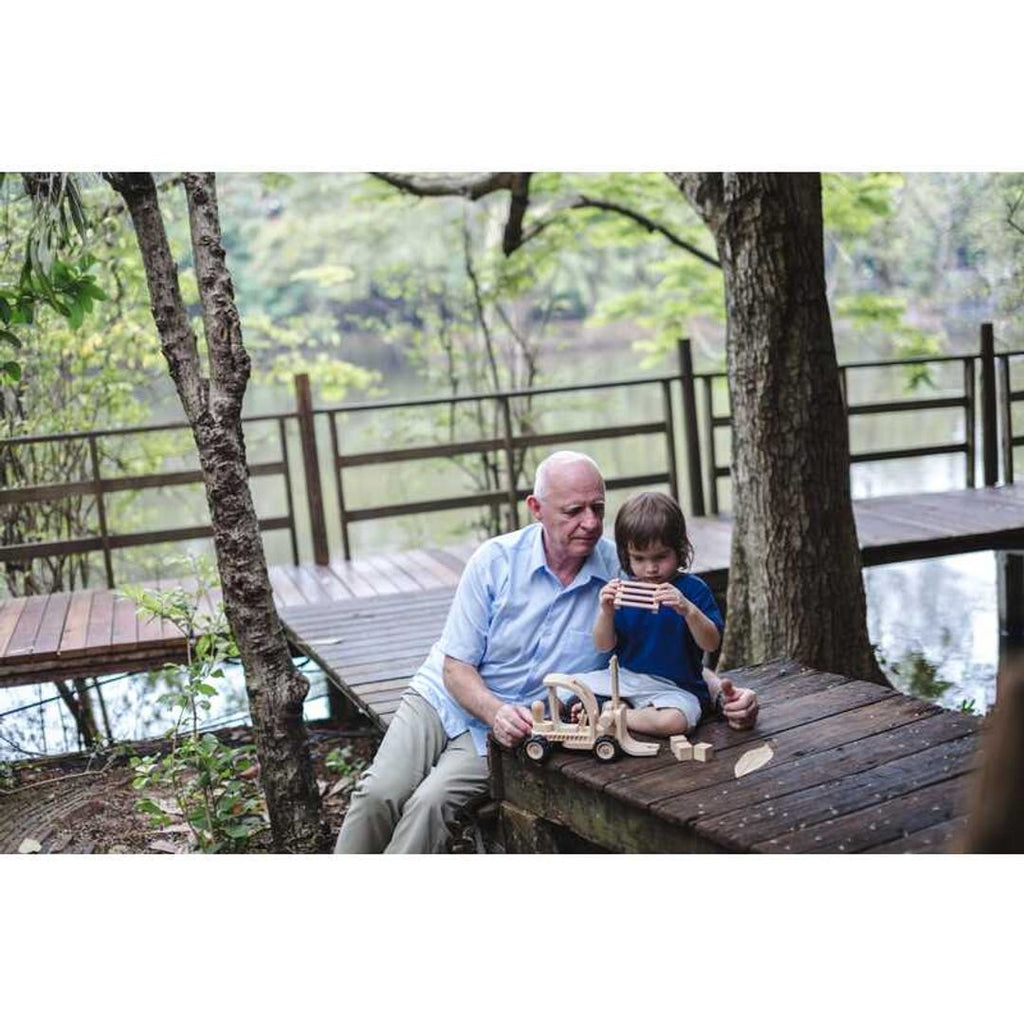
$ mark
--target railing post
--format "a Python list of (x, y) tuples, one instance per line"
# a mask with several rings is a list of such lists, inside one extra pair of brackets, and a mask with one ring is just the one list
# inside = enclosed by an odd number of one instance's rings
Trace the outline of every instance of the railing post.
[(285, 419), (281, 418), (278, 422), (286, 500), (286, 505), (289, 523), (289, 532), (294, 566), (299, 566), (299, 556), (292, 485)]
[(675, 430), (672, 406), (672, 397), (669, 378), (661, 381), (663, 412), (665, 427), (666, 455), (670, 492), (678, 504), (679, 494), (676, 453), (675, 446)]
[(504, 446), (507, 470), (506, 479), (507, 499), (509, 503), (509, 521), (511, 530), (519, 530), (519, 515), (518, 500), (516, 490), (516, 476), (511, 413), (509, 396), (504, 394), (499, 397), (503, 422), (504, 434)]
[(114, 590), (115, 585), (110, 548), (110, 543), (100, 469), (97, 445), (95, 436), (90, 434), (88, 440), (92, 475), (95, 486), (97, 509), (105, 571), (108, 589)]
[(1001, 429), (1003, 460), (1003, 483), (1008, 484), (1014, 483), (1014, 456), (1012, 410), (1012, 397), (1010, 377), (1009, 356), (1004, 354), (998, 357), (1000, 374), (1000, 389), (1002, 397), (1002, 424)]
[(966, 479), (968, 488), (975, 488), (976, 482), (976, 409), (975, 360), (973, 356), (966, 356), (963, 364), (965, 404)]
[(695, 516), (705, 516), (705, 508), (700, 451), (700, 442), (698, 430), (691, 342), (689, 338), (680, 338), (677, 343), (682, 400), (683, 430), (687, 455), (688, 475), (691, 503), (691, 514)]
[(709, 468), (709, 483), (710, 513), (716, 517), (719, 513), (718, 490), (718, 476), (715, 449), (715, 430), (713, 400), (713, 390), (714, 378), (710, 376), (704, 376), (705, 392), (705, 404), (706, 432)]
[(998, 449), (997, 426), (996, 385), (993, 324), (984, 322), (981, 326), (981, 424), (982, 436), (983, 480), (984, 486), (994, 486), (998, 481)]
[(334, 468), (339, 512), (339, 518), (344, 559), (349, 562), (352, 558), (348, 526), (348, 519), (342, 479), (342, 469), (340, 461), (341, 454), (336, 419), (336, 411), (330, 411), (328, 417), (331, 440), (332, 464)]
[(316, 442), (313, 404), (308, 374), (299, 374), (294, 377), (295, 384), (299, 429), (302, 449), (304, 470), (309, 508), (314, 560), (317, 565), (327, 565), (329, 561), (324, 508)]

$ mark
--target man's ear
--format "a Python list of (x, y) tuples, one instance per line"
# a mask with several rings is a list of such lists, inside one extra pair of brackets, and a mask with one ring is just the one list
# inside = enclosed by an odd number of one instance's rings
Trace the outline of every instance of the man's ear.
[(533, 494), (527, 495), (526, 502), (527, 506), (533, 515), (535, 519), (539, 520), (541, 503)]

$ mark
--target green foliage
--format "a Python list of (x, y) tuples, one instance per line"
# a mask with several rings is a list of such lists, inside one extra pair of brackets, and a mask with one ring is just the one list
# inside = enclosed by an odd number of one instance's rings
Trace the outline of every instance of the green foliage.
[[(68, 175), (29, 176), (20, 188), (7, 181), (8, 175), (0, 173), (0, 202), (4, 207), (8, 238), (0, 252), (0, 386), (17, 386), (23, 376), (23, 368), (17, 356), (24, 344), (24, 332), (16, 329), (34, 323), (39, 307), (47, 307), (65, 319), (72, 328), (80, 327), (96, 301), (105, 301), (108, 297), (90, 270), (94, 261), (88, 254), (75, 255), (74, 249), (86, 236), (86, 225), (81, 194), (73, 179)], [(11, 218), (7, 209), (13, 203), (21, 203), (20, 220), (26, 227), (19, 261), (12, 249), (9, 234)], [(34, 191), (30, 197), (29, 181)]]
[(977, 709), (975, 699), (973, 698), (965, 698), (960, 703), (957, 710), (964, 714), (980, 716), (981, 712)]
[(352, 747), (346, 746), (339, 748), (332, 748), (325, 757), (324, 764), (328, 770), (343, 777), (356, 777), (365, 767), (365, 761), (354, 754)]
[[(913, 645), (896, 661), (890, 661), (876, 648), (876, 655), (880, 665), (897, 688), (910, 696), (934, 702), (939, 700), (951, 687), (954, 683), (940, 678), (941, 664), (931, 662), (919, 646)], [(944, 641), (949, 644), (948, 634)]]
[(827, 231), (833, 234), (837, 240), (846, 241), (868, 237), (881, 219), (891, 216), (894, 209), (894, 192), (905, 184), (904, 174), (883, 172), (871, 172), (860, 174), (847, 174), (827, 173), (822, 175), (822, 202)]
[(175, 805), (201, 852), (242, 852), (267, 825), (263, 800), (256, 778), (259, 770), (252, 745), (230, 747), (214, 734), (199, 732), (200, 713), (209, 710), (219, 682), (224, 679), (223, 663), (238, 653), (220, 603), (212, 611), (211, 590), (216, 584), (216, 574), (207, 560), (192, 558), (187, 566), (199, 584), (194, 592), (180, 587), (160, 592), (126, 586), (124, 593), (150, 615), (174, 623), (187, 636), (189, 656), (177, 689), (157, 698), (178, 713), (175, 723), (168, 734), (173, 746), (168, 754), (132, 758), (133, 788), (144, 794), (135, 805), (156, 828), (170, 825), (174, 817), (153, 791), (169, 788)]
[[(848, 320), (864, 343), (890, 346), (892, 355), (899, 359), (939, 355), (942, 351), (941, 341), (938, 337), (906, 323), (907, 304), (905, 299), (863, 292), (839, 298), (835, 304), (837, 316)], [(930, 364), (911, 364), (904, 368), (906, 390), (912, 391), (923, 385), (934, 386)]]

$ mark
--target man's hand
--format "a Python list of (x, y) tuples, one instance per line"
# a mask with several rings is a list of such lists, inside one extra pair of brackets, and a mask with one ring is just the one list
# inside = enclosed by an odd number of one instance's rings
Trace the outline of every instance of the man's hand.
[(759, 710), (756, 693), (750, 689), (735, 687), (731, 680), (722, 677), (721, 684), (721, 690), (724, 701), (722, 711), (730, 727), (739, 730), (751, 729), (755, 726)]
[(503, 746), (511, 748), (532, 732), (533, 721), (529, 711), (522, 705), (502, 704), (496, 712), (492, 725), (492, 731), (496, 740)]

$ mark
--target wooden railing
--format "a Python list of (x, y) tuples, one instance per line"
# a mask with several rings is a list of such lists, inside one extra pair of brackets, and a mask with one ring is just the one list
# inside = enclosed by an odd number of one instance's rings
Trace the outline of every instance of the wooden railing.
[[(528, 449), (575, 446), (581, 443), (647, 435), (657, 440), (658, 464), (653, 471), (607, 478), (608, 490), (663, 486), (680, 499), (680, 463), (684, 470), (690, 515), (706, 515), (703, 465), (706, 461), (710, 513), (720, 513), (719, 481), (731, 472), (715, 455), (715, 432), (732, 427), (729, 413), (715, 409), (715, 391), (725, 373), (694, 373), (689, 341), (679, 341), (677, 374), (494, 393), (405, 400), (351, 403), (316, 409), (307, 376), (296, 377), (296, 412), (244, 417), (243, 424), (276, 423), (278, 458), (249, 465), (252, 477), (280, 476), (285, 486), (285, 514), (260, 519), (261, 530), (288, 530), (293, 561), (299, 563), (293, 476), (288, 453), (289, 425), (294, 420), (301, 452), (313, 560), (326, 565), (330, 556), (316, 424), (324, 422), (330, 437), (329, 472), (333, 477), (344, 558), (352, 558), (351, 523), (483, 506), (500, 515), (513, 528), (519, 525), (521, 501), (527, 492), (516, 469)], [(963, 417), (963, 441), (852, 453), (851, 463), (859, 463), (955, 454), (963, 456), (966, 487), (975, 486), (977, 421), (981, 426), (983, 483), (997, 482), (1000, 432), (1005, 481), (1013, 480), (1013, 452), (1024, 440), (1012, 433), (1012, 403), (1024, 400), (1024, 390), (1011, 390), (1011, 361), (1024, 355), (1024, 351), (995, 355), (991, 325), (983, 325), (980, 354), (852, 363), (840, 366), (840, 382), (845, 402), (851, 376), (869, 369), (960, 363), (962, 384), (956, 395), (848, 404), (849, 418), (950, 408)], [(182, 422), (147, 427), (0, 439), (0, 449), (66, 440), (83, 440), (89, 451), (88, 479), (0, 488), (0, 507), (57, 500), (77, 493), (93, 497), (96, 525), (90, 536), (0, 545), (0, 564), (22, 564), (34, 559), (64, 554), (102, 552), (107, 585), (115, 586), (111, 551), (213, 535), (209, 524), (119, 534), (108, 529), (106, 499), (112, 493), (201, 483), (200, 470), (128, 475), (105, 474), (99, 445), (106, 438), (189, 428)], [(482, 454), (495, 455), (501, 468), (501, 485), (469, 493), (352, 507), (344, 478), (350, 470), (369, 466), (390, 467), (433, 459)], [(345, 450), (340, 418), (446, 406), (453, 409), (468, 402), (497, 411), (495, 436), (354, 452)], [(630, 407), (645, 410), (642, 417), (630, 422), (551, 432), (517, 429), (512, 404), (549, 396), (585, 396), (633, 388)], [(699, 429), (697, 390), (702, 390), (703, 430)], [(1001, 431), (997, 431), (997, 407), (1002, 409)], [(997, 363), (1002, 401), (997, 404)]]
[[(118, 550), (183, 540), (213, 537), (210, 523), (120, 534), (111, 532), (108, 525), (107, 496), (120, 492), (140, 492), (152, 489), (202, 483), (203, 475), (200, 469), (121, 476), (104, 474), (100, 443), (103, 439), (120, 438), (164, 431), (189, 430), (186, 422), (150, 426), (6, 438), (0, 439), (0, 455), (5, 449), (63, 442), (83, 442), (88, 448), (89, 478), (76, 481), (0, 488), (0, 509), (6, 506), (51, 502), (77, 495), (92, 497), (97, 531), (89, 536), (4, 544), (0, 548), (0, 565), (28, 565), (33, 559), (102, 552), (106, 583), (110, 589), (116, 585), (111, 552)], [(281, 415), (246, 417), (245, 423), (277, 420), (281, 456), (275, 461), (249, 464), (250, 477), (265, 477), (278, 475), (282, 478), (286, 497), (285, 515), (261, 518), (259, 522), (261, 531), (289, 530), (294, 561), (298, 565), (298, 544), (291, 475), (286, 438), (285, 422), (296, 417), (295, 412)]]
[(1000, 432), (1002, 447), (1003, 481), (1007, 483), (1014, 483), (1014, 454), (1016, 449), (1024, 446), (1024, 434), (1014, 434), (1013, 421), (1014, 403), (1024, 402), (1024, 387), (1012, 388), (1012, 368), (1016, 367), (1019, 372), (1024, 365), (1024, 350), (1001, 354), (997, 357), (999, 368), (1002, 421)]

